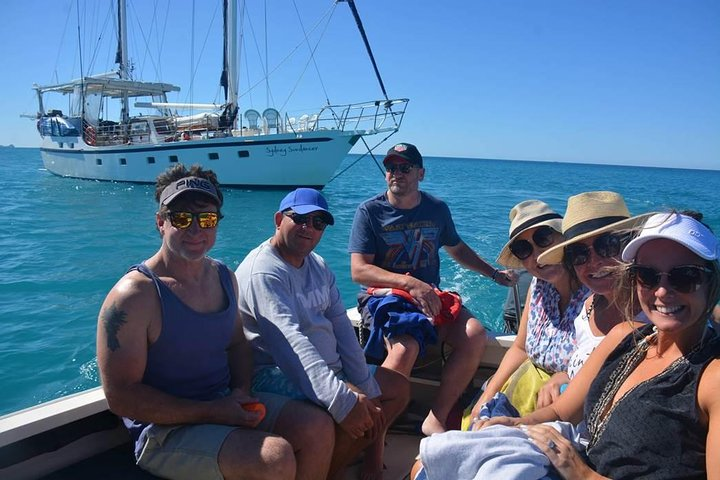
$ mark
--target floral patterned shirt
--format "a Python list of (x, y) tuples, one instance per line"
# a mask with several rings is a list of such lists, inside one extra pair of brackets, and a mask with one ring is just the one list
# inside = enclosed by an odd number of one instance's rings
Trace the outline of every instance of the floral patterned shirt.
[(560, 308), (560, 295), (553, 285), (546, 281), (534, 278), (530, 284), (531, 296), (526, 308), (530, 308), (527, 322), (526, 351), (533, 363), (550, 373), (567, 371), (570, 359), (576, 347), (574, 320), (583, 308), (585, 299), (589, 296), (590, 292), (584, 285), (574, 292), (565, 311), (561, 315)]

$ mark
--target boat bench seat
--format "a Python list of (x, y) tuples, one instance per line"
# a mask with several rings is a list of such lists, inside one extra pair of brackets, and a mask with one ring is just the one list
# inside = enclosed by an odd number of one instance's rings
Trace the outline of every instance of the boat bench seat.
[(146, 472), (135, 465), (131, 444), (127, 443), (99, 454), (42, 478), (46, 480), (71, 480), (97, 478), (104, 480), (149, 480), (161, 478)]
[(137, 479), (142, 480), (157, 478), (148, 474), (135, 465), (129, 434), (119, 417), (109, 411), (101, 387), (91, 389), (64, 397), (8, 415), (0, 417), (0, 478), (41, 478), (51, 480), (98, 478), (99, 471), (103, 480)]

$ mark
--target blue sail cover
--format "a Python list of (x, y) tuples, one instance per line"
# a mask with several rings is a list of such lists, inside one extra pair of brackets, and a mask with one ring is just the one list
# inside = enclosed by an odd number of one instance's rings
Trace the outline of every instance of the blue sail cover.
[(43, 116), (38, 121), (37, 127), (41, 136), (64, 136), (77, 137), (80, 135), (77, 127), (72, 124), (76, 123), (79, 125), (81, 119), (69, 119), (57, 116)]

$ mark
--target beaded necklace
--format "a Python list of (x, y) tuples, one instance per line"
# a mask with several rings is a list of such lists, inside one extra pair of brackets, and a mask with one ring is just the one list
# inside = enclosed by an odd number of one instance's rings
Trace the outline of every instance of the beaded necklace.
[[(637, 343), (635, 347), (625, 355), (612, 373), (598, 401), (594, 406), (588, 417), (587, 423), (590, 439), (587, 449), (591, 449), (603, 433), (614, 408), (624, 398), (636, 388), (643, 383), (636, 385), (629, 390), (614, 405), (610, 405), (620, 387), (634, 369), (645, 359), (645, 354), (651, 345), (655, 343), (657, 338), (657, 328), (653, 326), (652, 332)], [(682, 355), (663, 371), (670, 370), (702, 348), (705, 342), (707, 332), (707, 328), (700, 339), (688, 355)]]
[(589, 320), (592, 313), (595, 308), (597, 301), (597, 295), (593, 293), (593, 298), (590, 304), (586, 309), (586, 316), (588, 320)]

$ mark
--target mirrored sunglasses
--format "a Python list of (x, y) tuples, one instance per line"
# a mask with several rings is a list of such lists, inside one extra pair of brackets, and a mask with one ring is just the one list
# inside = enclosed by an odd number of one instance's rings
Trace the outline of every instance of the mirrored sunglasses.
[(713, 272), (711, 269), (706, 267), (695, 265), (685, 265), (673, 267), (669, 272), (661, 272), (651, 267), (639, 265), (631, 265), (628, 269), (631, 276), (641, 287), (649, 289), (655, 289), (660, 283), (662, 276), (667, 276), (669, 285), (675, 290), (681, 293), (689, 293), (697, 291), (707, 280), (707, 275)]
[(541, 226), (535, 230), (531, 238), (533, 243), (524, 239), (520, 239), (513, 242), (509, 245), (509, 249), (514, 256), (521, 260), (528, 258), (532, 253), (534, 248), (533, 244), (538, 247), (543, 248), (550, 246), (553, 242), (553, 235), (555, 231), (551, 227), (545, 226)]
[(303, 225), (307, 226), (311, 225), (315, 230), (322, 231), (326, 228), (328, 224), (325, 218), (320, 215), (300, 214), (291, 211), (283, 212), (283, 214), (288, 217), (297, 225)]
[(385, 165), (386, 172), (391, 174), (395, 174), (397, 170), (404, 174), (408, 174), (414, 167), (414, 166), (408, 163), (401, 163), (399, 164), (393, 164)]
[(605, 258), (612, 258), (619, 255), (623, 246), (625, 236), (611, 233), (606, 233), (597, 237), (593, 242), (591, 247), (582, 243), (578, 243), (567, 245), (564, 250), (564, 254), (572, 265), (577, 266), (585, 264), (589, 261), (591, 253), (590, 248), (599, 256)]
[(194, 219), (196, 219), (201, 229), (207, 229), (216, 227), (220, 218), (219, 214), (215, 212), (201, 212), (197, 213), (180, 211), (178, 212), (168, 212), (167, 216), (169, 219), (172, 226), (178, 229), (184, 230), (190, 227)]

